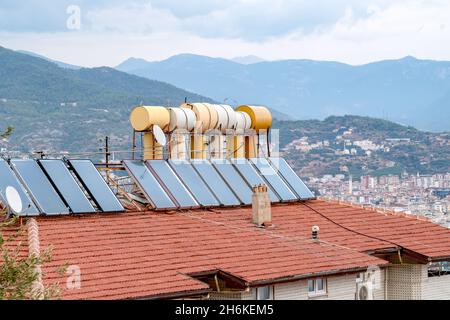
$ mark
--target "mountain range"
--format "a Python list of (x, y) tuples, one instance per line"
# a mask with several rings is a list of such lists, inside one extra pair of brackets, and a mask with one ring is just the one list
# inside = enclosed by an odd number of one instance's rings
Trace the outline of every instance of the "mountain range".
[[(132, 107), (141, 103), (153, 105), (180, 105), (184, 100), (214, 102), (215, 100), (179, 88), (167, 83), (148, 79), (106, 67), (94, 68), (74, 68), (33, 54), (14, 51), (0, 47), (0, 133), (9, 126), (14, 126), (13, 135), (7, 139), (0, 140), (0, 148), (20, 151), (11, 156), (20, 156), (20, 152), (26, 152), (43, 150), (48, 154), (61, 153), (97, 159), (103, 157), (100, 148), (106, 135), (110, 138), (111, 151), (116, 151), (116, 157), (129, 158), (132, 138), (128, 117)], [(297, 171), (305, 176), (339, 172), (341, 166), (345, 164), (354, 176), (369, 172), (376, 174), (380, 172), (398, 173), (402, 171), (430, 173), (447, 171), (449, 164), (449, 133), (432, 133), (419, 131), (409, 126), (403, 126), (384, 120), (353, 116), (338, 116), (328, 117), (324, 120), (305, 120), (293, 121), (293, 111), (283, 115), (274, 111), (274, 128), (280, 129), (280, 146)], [(360, 149), (357, 157), (336, 155), (346, 147), (338, 137), (343, 129), (352, 131), (352, 140), (370, 140), (382, 145), (391, 138), (409, 138), (409, 143), (391, 147), (391, 152), (378, 152), (368, 158)], [(330, 142), (329, 147), (302, 152), (291, 147), (306, 137), (312, 145), (321, 143), (326, 140)], [(448, 124), (448, 118), (444, 108), (432, 118), (442, 120)], [(242, 67), (261, 65), (267, 62), (256, 62), (251, 64), (237, 64)], [(224, 61), (237, 69), (236, 62)], [(227, 102), (234, 105), (238, 102), (230, 98)], [(444, 96), (442, 106), (449, 100)], [(440, 77), (445, 79), (446, 73)], [(203, 68), (204, 73), (209, 69)], [(216, 59), (212, 59), (213, 66)], [(428, 94), (420, 91), (422, 95)]]
[(409, 56), (398, 60), (388, 60), (355, 66), (337, 62), (302, 60), (265, 61), (246, 64), (224, 59), (188, 54), (180, 54), (161, 61), (148, 61), (132, 57), (119, 65), (115, 69), (147, 78), (167, 82), (186, 90), (208, 96), (218, 101), (230, 101), (235, 103), (260, 104), (269, 106), (295, 119), (323, 119), (331, 115), (343, 115), (350, 114), (382, 118), (430, 131), (450, 131), (450, 62), (443, 61), (421, 60)]
[(0, 47), (0, 130), (12, 125), (15, 130), (8, 145), (23, 151), (42, 149), (49, 150), (85, 150), (98, 144), (98, 139), (107, 135), (114, 137), (119, 144), (130, 143), (130, 128), (128, 119), (131, 109), (138, 104), (179, 106), (186, 98), (190, 101), (214, 102), (212, 99), (183, 90), (169, 84), (132, 75), (106, 67), (73, 69), (59, 66), (55, 63), (41, 58)]

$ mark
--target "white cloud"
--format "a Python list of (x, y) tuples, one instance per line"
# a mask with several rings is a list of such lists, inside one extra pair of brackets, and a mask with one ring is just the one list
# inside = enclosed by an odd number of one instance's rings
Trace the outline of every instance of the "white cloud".
[(268, 59), (304, 58), (341, 61), (356, 64), (382, 59), (412, 55), (422, 58), (450, 60), (450, 2), (442, 0), (428, 1), (413, 0), (399, 1), (376, 0), (364, 2), (360, 1), (324, 1), (240, 0), (212, 1), (201, 8), (201, 0), (196, 0), (183, 11), (180, 0), (170, 2), (154, 1), (136, 1), (128, 3), (114, 1), (113, 5), (93, 6), (83, 9), (83, 28), (80, 32), (36, 33), (0, 32), (0, 43), (7, 47), (29, 50), (71, 63), (89, 66), (106, 65), (114, 66), (130, 56), (140, 57), (150, 60), (159, 60), (178, 53), (187, 52), (213, 56), (230, 57), (253, 54)]

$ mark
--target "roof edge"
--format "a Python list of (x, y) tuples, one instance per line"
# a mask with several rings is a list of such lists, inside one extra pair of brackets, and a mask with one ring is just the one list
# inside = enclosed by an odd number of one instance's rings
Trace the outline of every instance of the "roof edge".
[[(349, 274), (367, 270), (368, 266), (363, 267), (358, 267), (346, 269), (338, 269), (338, 270), (313, 273), (302, 275), (296, 275), (274, 279), (268, 280), (259, 280), (250, 282), (249, 285), (250, 287), (257, 286), (261, 286), (281, 283), (290, 282), (317, 277), (324, 276), (335, 276), (345, 274)], [(380, 267), (385, 267), (390, 264), (387, 262), (376, 266)]]
[(169, 299), (174, 299), (178, 298), (189, 297), (208, 294), (213, 290), (209, 288), (205, 288), (203, 289), (191, 290), (168, 293), (158, 294), (156, 295), (146, 296), (135, 298), (131, 298), (129, 299), (146, 300)]

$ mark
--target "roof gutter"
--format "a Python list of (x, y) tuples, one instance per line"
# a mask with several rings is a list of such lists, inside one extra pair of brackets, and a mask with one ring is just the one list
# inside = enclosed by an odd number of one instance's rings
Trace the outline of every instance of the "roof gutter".
[(390, 247), (386, 248), (369, 250), (363, 251), (365, 254), (372, 255), (383, 254), (396, 253), (402, 248), (399, 246), (395, 247)]
[(136, 298), (139, 300), (148, 300), (167, 299), (175, 299), (189, 297), (201, 295), (205, 295), (209, 294), (212, 290), (213, 289), (207, 288), (203, 289), (193, 290), (188, 291), (160, 294), (146, 297)]

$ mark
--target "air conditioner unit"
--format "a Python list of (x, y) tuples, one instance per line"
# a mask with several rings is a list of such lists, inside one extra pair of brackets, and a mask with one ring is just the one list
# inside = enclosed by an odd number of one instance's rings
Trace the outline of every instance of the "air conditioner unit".
[(369, 282), (363, 282), (357, 283), (356, 298), (356, 300), (373, 300), (373, 286), (371, 281), (367, 281)]
[(361, 273), (357, 279), (356, 282), (356, 290), (355, 297), (356, 295), (356, 300), (373, 300), (374, 298), (374, 280), (371, 274), (369, 273)]

